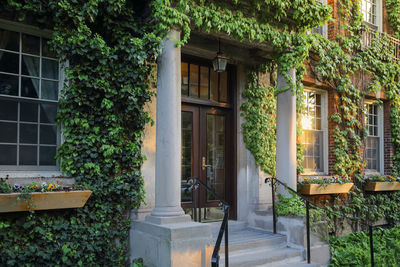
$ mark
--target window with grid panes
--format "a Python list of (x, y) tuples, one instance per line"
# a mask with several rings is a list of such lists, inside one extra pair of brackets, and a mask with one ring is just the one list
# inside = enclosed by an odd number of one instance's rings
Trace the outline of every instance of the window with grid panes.
[(229, 102), (228, 87), (228, 73), (227, 71), (219, 73), (215, 72), (212, 67), (195, 63), (183, 62), (181, 64), (181, 95), (185, 97), (197, 98), (216, 102), (227, 103)]
[(366, 118), (366, 125), (368, 133), (365, 143), (365, 154), (364, 156), (367, 163), (366, 169), (370, 170), (379, 171), (379, 170), (380, 140), (378, 129), (378, 106), (374, 104), (367, 104), (366, 107), (367, 111)]
[(377, 19), (377, 1), (379, 0), (362, 0), (362, 9), (363, 17), (364, 21), (365, 21), (374, 25), (376, 25), (378, 24)]
[(55, 158), (57, 146), (59, 142), (59, 132), (55, 122), (59, 88), (59, 63), (55, 56), (49, 49), (48, 40), (44, 38), (24, 33), (0, 29), (0, 160), (0, 170), (58, 170)]
[(301, 139), (302, 144), (304, 145), (304, 149), (303, 153), (304, 157), (303, 163), (304, 171), (307, 172), (315, 172), (319, 173), (324, 171), (323, 162), (323, 141), (322, 116), (322, 95), (319, 93), (311, 91), (305, 91), (304, 104), (305, 108), (304, 113), (302, 117), (302, 123), (303, 133)]

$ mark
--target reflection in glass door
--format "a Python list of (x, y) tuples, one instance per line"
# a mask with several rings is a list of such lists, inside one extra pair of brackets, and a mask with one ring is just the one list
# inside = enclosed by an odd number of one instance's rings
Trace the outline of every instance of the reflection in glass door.
[(182, 111), (182, 119), (181, 117), (182, 123), (182, 155), (181, 178), (181, 196), (182, 202), (190, 202), (192, 199), (192, 195), (189, 189), (190, 187), (188, 182), (188, 178), (192, 176), (192, 172), (193, 156), (192, 158), (193, 148), (192, 144), (193, 136), (193, 112), (187, 111)]
[[(208, 163), (205, 165), (203, 163), (203, 168), (205, 167), (206, 171), (206, 177), (208, 186), (212, 188), (217, 194), (223, 198), (225, 198), (225, 118), (223, 115), (219, 115), (207, 114), (206, 118), (207, 122), (206, 133), (207, 137), (206, 154), (206, 160), (203, 156), (203, 161)], [(215, 200), (215, 197), (211, 194), (207, 192), (207, 201)]]
[[(228, 116), (230, 111), (222, 109), (190, 105), (183, 105), (181, 115), (182, 125), (182, 129), (181, 194), (182, 205), (186, 209), (192, 208), (193, 195), (190, 187), (189, 178), (196, 177), (205, 183), (224, 199), (230, 201), (231, 197), (229, 189), (231, 185), (229, 178), (231, 175), (227, 166), (232, 166), (232, 160), (227, 153), (229, 150), (228, 144), (230, 139), (229, 124)], [(216, 218), (223, 214), (218, 211), (219, 201), (211, 194), (207, 192), (204, 188), (200, 187), (197, 202), (202, 209), (203, 219)]]

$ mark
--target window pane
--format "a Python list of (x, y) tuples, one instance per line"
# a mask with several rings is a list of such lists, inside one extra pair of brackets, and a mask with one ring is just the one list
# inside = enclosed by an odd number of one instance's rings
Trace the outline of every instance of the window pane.
[(18, 74), (19, 72), (19, 55), (15, 53), (3, 52), (1, 52), (0, 57), (0, 71), (3, 72), (13, 73)]
[(57, 141), (57, 130), (56, 126), (42, 125), (40, 125), (40, 144), (49, 144), (56, 145)]
[(221, 72), (220, 75), (220, 97), (219, 101), (222, 102), (228, 102), (228, 98), (227, 89), (228, 88), (227, 83), (228, 83), (227, 76), (227, 72)]
[(15, 145), (0, 145), (0, 165), (16, 165), (17, 161), (17, 146)]
[(40, 152), (39, 150), (40, 156), (39, 154), (40, 159), (39, 163), (41, 164), (39, 165), (46, 165), (55, 166), (56, 164), (55, 155), (56, 157), (56, 147), (52, 147), (40, 146)]
[(315, 102), (316, 105), (321, 105), (321, 95), (320, 94), (316, 94), (315, 96), (315, 100), (316, 104)]
[(198, 97), (199, 88), (199, 67), (198, 65), (190, 64), (190, 81), (189, 92), (191, 97)]
[(207, 67), (201, 66), (200, 69), (200, 98), (207, 99), (208, 99), (208, 93), (209, 75), (209, 68)]
[(190, 202), (192, 199), (192, 194), (190, 189), (190, 185), (188, 182), (188, 178), (192, 176), (192, 149), (193, 127), (193, 112), (183, 111), (181, 117), (182, 123), (182, 155), (181, 168), (181, 202)]
[(47, 39), (42, 38), (42, 56), (46, 57), (50, 57), (55, 58), (56, 56), (54, 52), (52, 52), (48, 43), (49, 40)]
[(55, 120), (57, 112), (57, 105), (55, 104), (40, 104), (40, 122), (43, 123), (55, 123)]
[(218, 73), (211, 69), (210, 72), (210, 99), (216, 101), (218, 101)]
[(32, 122), (37, 122), (38, 120), (38, 104), (32, 103), (20, 102), (20, 119), (21, 121)]
[(2, 100), (0, 100), (0, 120), (8, 120), (17, 121), (18, 109), (18, 103), (14, 101)]
[(42, 77), (52, 79), (58, 80), (58, 61), (54, 60), (44, 59), (42, 59)]
[(39, 125), (33, 124), (25, 124), (21, 123), (20, 126), (20, 143), (31, 144), (37, 144), (37, 138), (38, 132), (37, 134), (38, 126)]
[(58, 82), (52, 81), (42, 80), (41, 91), (41, 98), (44, 99), (54, 100), (58, 100)]
[(38, 98), (39, 94), (39, 79), (30, 78), (24, 77), (22, 77), (21, 80), (21, 96), (26, 97), (34, 98)]
[(25, 53), (33, 54), (38, 55), (40, 54), (40, 38), (35, 36), (24, 34), (22, 34), (22, 52)]
[(20, 145), (19, 150), (19, 164), (22, 165), (37, 165), (37, 146), (28, 146)]
[(17, 141), (17, 123), (0, 122), (0, 142), (9, 143), (16, 143)]
[(31, 76), (35, 77), (39, 77), (40, 73), (39, 72), (39, 63), (40, 65), (39, 57), (36, 57), (23, 55), (22, 58), (22, 70), (21, 70), (23, 75)]
[(0, 49), (3, 49), (15, 51), (19, 52), (19, 33), (5, 30), (0, 29), (0, 41), (1, 39), (0, 45)]
[(181, 92), (182, 96), (188, 96), (188, 63), (183, 63), (182, 61), (181, 66), (181, 83), (182, 81), (181, 88)]
[(18, 76), (8, 75), (0, 74), (0, 94), (11, 95), (17, 96), (18, 94)]

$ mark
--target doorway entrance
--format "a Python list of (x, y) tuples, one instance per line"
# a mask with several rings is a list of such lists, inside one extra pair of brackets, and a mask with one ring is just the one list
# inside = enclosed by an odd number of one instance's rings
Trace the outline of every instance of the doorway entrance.
[[(219, 73), (214, 72), (210, 62), (190, 60), (183, 60), (182, 65), (182, 111), (181, 115), (182, 129), (182, 154), (181, 177), (182, 185), (181, 189), (182, 207), (190, 214), (193, 207), (193, 195), (188, 183), (189, 177), (196, 177), (205, 183), (230, 204), (233, 210), (234, 196), (234, 156), (235, 150), (233, 134), (233, 112), (231, 82), (231, 72)], [(204, 221), (218, 220), (223, 214), (219, 207), (219, 201), (200, 186), (197, 201), (200, 211), (200, 218)]]

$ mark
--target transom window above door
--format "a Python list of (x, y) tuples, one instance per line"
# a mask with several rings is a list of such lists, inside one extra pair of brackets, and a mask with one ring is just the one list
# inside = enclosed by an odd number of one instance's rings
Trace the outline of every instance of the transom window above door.
[(181, 91), (182, 97), (187, 97), (200, 99), (207, 100), (215, 102), (228, 103), (229, 101), (228, 78), (228, 72), (224, 72), (218, 73), (214, 71), (211, 65), (194, 63), (188, 62), (181, 62)]
[(60, 139), (60, 134), (56, 122), (58, 96), (60, 80), (59, 75), (59, 63), (55, 56), (49, 49), (48, 40), (42, 37), (21, 32), (0, 29), (0, 151), (0, 171), (27, 170), (59, 170), (55, 159), (57, 147)]

